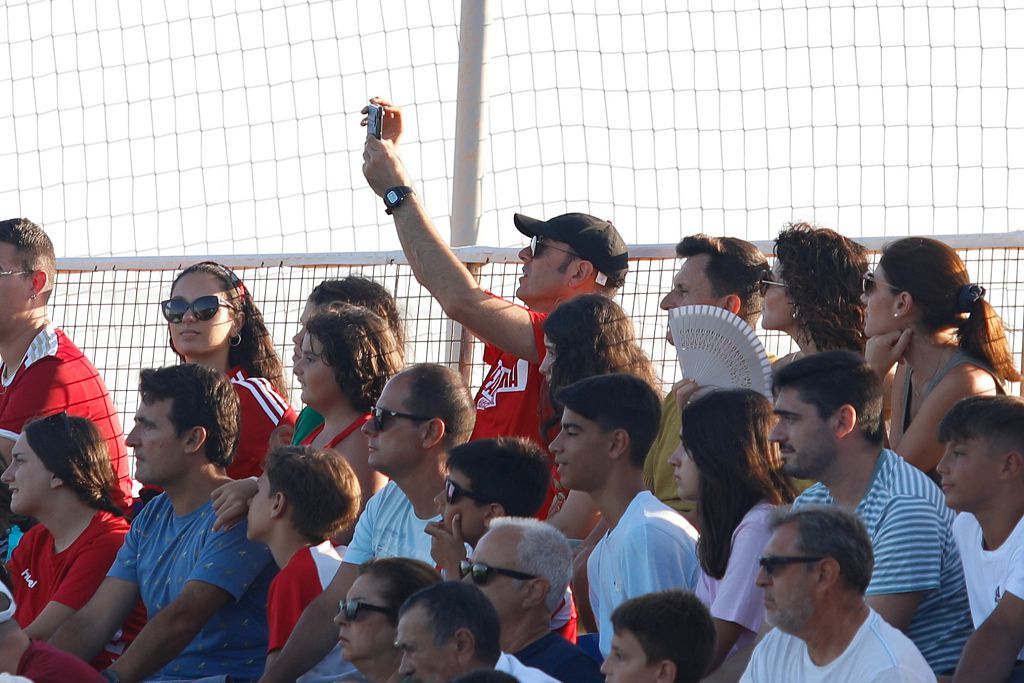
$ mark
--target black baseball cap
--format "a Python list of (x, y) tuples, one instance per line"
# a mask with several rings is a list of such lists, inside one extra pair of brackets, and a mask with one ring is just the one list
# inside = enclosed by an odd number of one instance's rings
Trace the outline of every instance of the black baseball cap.
[(540, 236), (567, 243), (582, 258), (592, 263), (599, 272), (614, 280), (619, 279), (628, 269), (628, 248), (612, 223), (584, 213), (567, 213), (544, 221), (516, 213), (514, 217), (514, 222), (518, 230), (528, 237)]

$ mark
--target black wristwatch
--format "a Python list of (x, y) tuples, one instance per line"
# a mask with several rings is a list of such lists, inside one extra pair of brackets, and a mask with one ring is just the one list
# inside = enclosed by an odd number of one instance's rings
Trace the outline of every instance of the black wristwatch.
[(110, 669), (106, 669), (99, 672), (104, 679), (110, 683), (121, 683), (120, 676), (114, 671)]
[(406, 186), (396, 186), (387, 190), (383, 196), (387, 214), (391, 215), (395, 209), (401, 205), (407, 196), (414, 193), (413, 188)]

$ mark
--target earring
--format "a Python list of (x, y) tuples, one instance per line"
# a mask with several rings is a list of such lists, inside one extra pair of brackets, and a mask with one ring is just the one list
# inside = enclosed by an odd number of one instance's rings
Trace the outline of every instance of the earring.
[(241, 337), (239, 333), (236, 333), (232, 338), (230, 344), (232, 347), (236, 347), (240, 345), (241, 341)]
[(899, 314), (898, 313), (894, 313), (893, 316), (895, 318), (899, 317)]

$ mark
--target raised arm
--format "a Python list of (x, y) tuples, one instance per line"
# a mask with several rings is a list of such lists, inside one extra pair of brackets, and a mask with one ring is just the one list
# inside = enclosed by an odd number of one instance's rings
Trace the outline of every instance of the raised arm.
[[(458, 259), (438, 233), (418, 195), (414, 194), (407, 197), (392, 213), (401, 244), (416, 278), (439, 302), (447, 315), (469, 329), (473, 334), (511, 354), (534, 363), (539, 362), (530, 316), (526, 310), (484, 292), (468, 269)], [(382, 197), (391, 187), (412, 185), (395, 145), (388, 139), (380, 140), (368, 135), (365, 145), (363, 171), (368, 183), (375, 193)]]
[(86, 661), (91, 661), (112, 637), (125, 620), (139, 598), (138, 586), (133, 582), (114, 577), (107, 577), (87, 604), (63, 622), (49, 640), (52, 645), (76, 655)]

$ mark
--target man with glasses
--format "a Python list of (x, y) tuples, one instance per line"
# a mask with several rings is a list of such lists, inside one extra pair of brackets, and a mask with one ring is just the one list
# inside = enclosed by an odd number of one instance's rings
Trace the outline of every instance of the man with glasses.
[(332, 624), (339, 601), (343, 600), (357, 577), (359, 566), (376, 558), (405, 557), (431, 563), (431, 537), (424, 532), (427, 524), (441, 521), (435, 498), (445, 483), (444, 456), (447, 451), (465, 442), (472, 431), (475, 416), (469, 391), (459, 373), (439, 365), (420, 363), (394, 376), (386, 385), (362, 430), (368, 439), (368, 463), (389, 478), (390, 482), (370, 498), (356, 524), (355, 531), (338, 571), (323, 593), (308, 605), (277, 659), (268, 666), (263, 681), (292, 681), (326, 656), (335, 643), (337, 633)]
[(961, 560), (952, 532), (954, 513), (946, 507), (941, 490), (924, 474), (894, 452), (883, 447), (882, 382), (857, 353), (830, 350), (795, 361), (775, 374), (775, 412), (780, 418), (769, 438), (779, 446), (786, 475), (818, 481), (795, 500), (794, 508), (815, 504), (834, 505), (855, 512), (865, 525), (874, 549), (874, 569), (866, 591), (868, 605), (890, 624), (909, 636), (936, 674), (953, 672), (972, 626)]
[(551, 614), (562, 603), (572, 570), (572, 554), (565, 536), (552, 526), (534, 519), (518, 517), (506, 517), (494, 520), (473, 551), (472, 559), (462, 561), (464, 581), (471, 581), (479, 587), (495, 607), (501, 622), (501, 650), (511, 654), (523, 664), (536, 668), (565, 683), (598, 683), (603, 680), (597, 663), (577, 647), (551, 630)]
[(12, 448), (26, 422), (32, 418), (64, 411), (93, 420), (108, 445), (111, 461), (118, 480), (115, 502), (127, 510), (131, 500), (132, 487), (122, 426), (103, 380), (93, 365), (65, 334), (50, 322), (47, 305), (55, 284), (56, 264), (53, 245), (41, 227), (24, 218), (0, 221), (0, 455), (5, 465), (10, 462)]
[(832, 506), (806, 506), (798, 510), (778, 510), (769, 523), (773, 534), (765, 547), (757, 582), (763, 589), (767, 623), (775, 627), (756, 648), (740, 683), (759, 683), (827, 681), (934, 683), (935, 675), (910, 639), (883, 619), (864, 598), (873, 574), (872, 545), (866, 528), (854, 514)]

